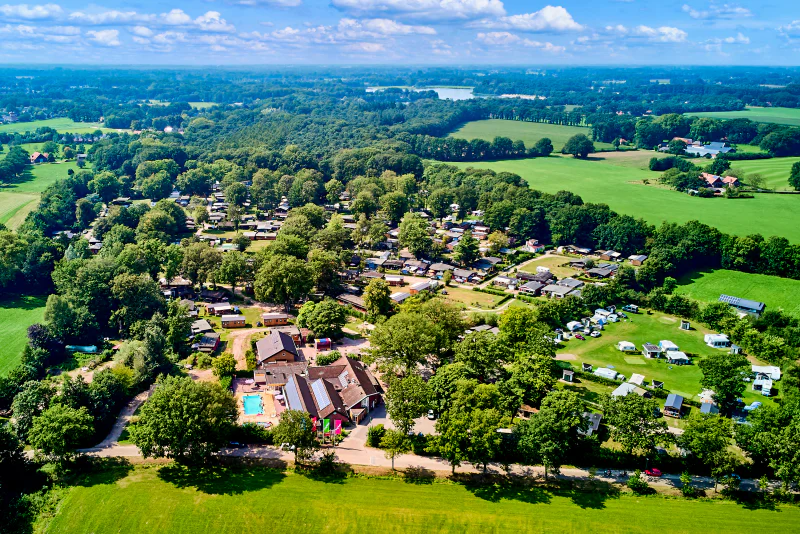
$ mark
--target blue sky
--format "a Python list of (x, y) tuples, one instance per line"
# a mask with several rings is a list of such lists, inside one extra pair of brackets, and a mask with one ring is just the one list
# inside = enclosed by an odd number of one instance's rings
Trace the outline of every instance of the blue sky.
[(0, 4), (0, 63), (42, 63), (213, 65), (382, 63), (386, 64), (579, 64), (798, 65), (800, 56), (800, 0), (731, 3), (675, 0), (575, 0), (549, 3), (526, 0), (199, 0), (195, 1), (107, 0), (101, 4), (55, 0), (51, 3)]

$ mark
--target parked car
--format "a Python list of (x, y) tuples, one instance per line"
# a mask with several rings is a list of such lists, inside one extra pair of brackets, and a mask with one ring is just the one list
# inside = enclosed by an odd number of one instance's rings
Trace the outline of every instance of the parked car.
[(655, 468), (650, 468), (652, 469), (648, 469), (645, 471), (645, 475), (653, 477), (661, 477), (662, 473), (659, 469)]
[(432, 410), (428, 410), (427, 414), (427, 418), (430, 420), (434, 420), (436, 417), (435, 412)]
[(580, 334), (575, 334), (575, 338), (579, 339), (580, 340), (585, 340), (585, 338)]
[(596, 338), (601, 336), (601, 333), (598, 331), (592, 331), (590, 335), (591, 337)]

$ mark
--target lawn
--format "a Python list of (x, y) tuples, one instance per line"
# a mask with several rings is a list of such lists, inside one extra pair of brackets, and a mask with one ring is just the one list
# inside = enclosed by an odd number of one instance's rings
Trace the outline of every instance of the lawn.
[(544, 490), (494, 486), (467, 486), (446, 481), (408, 483), (399, 479), (358, 477), (325, 481), (289, 472), (270, 471), (259, 467), (192, 474), (171, 465), (137, 467), (113, 477), (100, 475), (69, 490), (46, 532), (53, 533), (91, 532), (95, 534), (116, 533), (234, 533), (275, 531), (287, 533), (348, 533), (378, 530), (382, 533), (441, 532), (532, 532), (607, 532), (650, 533), (656, 521), (659, 530), (673, 533), (792, 532), (800, 521), (800, 507), (778, 506), (774, 509), (749, 509), (733, 502), (680, 499), (660, 497), (608, 496), (600, 493), (552, 492)]
[(792, 165), (800, 160), (800, 157), (787, 157), (785, 158), (777, 158), (758, 160), (738, 161), (732, 162), (732, 167), (738, 169), (743, 169), (747, 174), (760, 173), (765, 179), (765, 188), (781, 191), (793, 191), (788, 182)]
[(446, 300), (455, 303), (464, 305), (466, 307), (475, 307), (485, 309), (494, 309), (504, 297), (454, 286), (444, 288), (448, 294), (440, 296)]
[[(721, 350), (709, 348), (703, 341), (703, 335), (711, 332), (700, 325), (692, 323), (693, 330), (685, 331), (679, 328), (680, 320), (662, 313), (655, 312), (651, 315), (644, 314), (629, 314), (629, 320), (607, 325), (600, 338), (587, 338), (583, 341), (574, 338), (564, 343), (564, 347), (558, 350), (559, 354), (571, 354), (577, 356), (576, 360), (569, 361), (573, 367), (580, 369), (582, 363), (592, 364), (595, 368), (613, 366), (613, 369), (629, 378), (634, 373), (643, 374), (647, 381), (654, 380), (663, 381), (665, 388), (688, 399), (700, 400), (697, 396), (701, 393), (700, 379), (703, 375), (697, 363), (702, 357)], [(665, 359), (649, 359), (639, 354), (629, 354), (620, 352), (615, 345), (622, 340), (634, 343), (639, 351), (646, 341), (657, 345), (662, 340), (669, 340), (677, 344), (680, 350), (688, 354), (696, 354), (692, 365), (680, 366), (667, 364)], [(747, 401), (760, 400), (766, 404), (773, 402), (748, 389), (743, 397)]]
[(773, 276), (719, 269), (713, 271), (699, 272), (688, 275), (679, 280), (678, 292), (694, 299), (706, 302), (716, 302), (721, 294), (725, 294), (758, 301), (766, 303), (768, 309), (782, 309), (787, 313), (800, 318), (800, 281)]
[(519, 268), (523, 272), (536, 273), (536, 269), (541, 266), (549, 268), (551, 273), (558, 278), (570, 277), (580, 273), (577, 269), (570, 268), (568, 264), (571, 259), (565, 256), (551, 255), (553, 256), (544, 256), (533, 260)]
[[(477, 139), (483, 139), (491, 142), (496, 136), (503, 136), (515, 140), (522, 140), (527, 147), (531, 147), (542, 138), (550, 138), (556, 151), (560, 151), (563, 146), (569, 138), (577, 134), (583, 134), (590, 136), (591, 130), (586, 127), (555, 125), (544, 123), (528, 122), (498, 119), (490, 119), (469, 122), (450, 134), (450, 137), (463, 138), (468, 140)], [(595, 142), (595, 148), (614, 148), (610, 143)]]
[(18, 228), (24, 221), (28, 213), (35, 209), (42, 191), (59, 179), (67, 178), (69, 169), (78, 170), (76, 162), (61, 162), (59, 163), (49, 163), (29, 166), (16, 182), (0, 187), (0, 222), (13, 229)]
[(642, 180), (656, 181), (660, 173), (614, 164), (614, 160), (601, 160), (602, 155), (584, 160), (567, 157), (555, 157), (473, 163), (462, 162), (453, 164), (461, 168), (476, 167), (516, 173), (528, 180), (532, 188), (551, 193), (561, 190), (568, 190), (580, 195), (586, 202), (607, 203), (615, 212), (643, 218), (656, 226), (664, 221), (682, 223), (692, 220), (698, 220), (728, 233), (739, 235), (759, 233), (765, 236), (780, 235), (796, 243), (800, 242), (800, 196), (788, 195), (761, 194), (752, 199), (733, 200), (720, 198), (705, 199), (694, 197), (665, 188), (642, 184)]
[(7, 372), (19, 363), (22, 351), (27, 341), (27, 328), (32, 324), (43, 321), (44, 315), (44, 308), (46, 299), (42, 297), (25, 296), (13, 299), (0, 300), (0, 332), (2, 332), (2, 345), (0, 345), (0, 376), (4, 376)]
[(61, 133), (72, 133), (77, 134), (88, 133), (92, 133), (100, 129), (105, 132), (118, 131), (113, 129), (103, 128), (101, 124), (95, 123), (76, 122), (68, 118), (55, 118), (45, 120), (4, 124), (0, 125), (0, 132), (17, 133), (32, 132), (41, 127), (49, 127), (54, 129)]
[(749, 107), (745, 110), (737, 111), (687, 113), (687, 115), (701, 117), (709, 117), (721, 119), (747, 118), (755, 122), (780, 124), (796, 126), (800, 126), (800, 109), (791, 108), (775, 107), (766, 108), (762, 107)]
[(214, 102), (188, 102), (188, 103), (192, 108), (197, 109), (205, 109), (210, 108), (218, 104)]

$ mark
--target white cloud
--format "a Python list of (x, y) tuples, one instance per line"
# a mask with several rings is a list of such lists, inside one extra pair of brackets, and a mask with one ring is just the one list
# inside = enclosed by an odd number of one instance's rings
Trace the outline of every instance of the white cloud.
[(119, 30), (112, 30), (92, 30), (85, 32), (93, 42), (101, 46), (112, 47), (120, 46), (119, 34)]
[(6, 24), (0, 27), (0, 37), (6, 37), (14, 39), (27, 39), (43, 41), (53, 43), (71, 43), (77, 41), (80, 35), (80, 29), (72, 26), (62, 26), (36, 27), (24, 24)]
[(719, 5), (713, 2), (711, 2), (707, 10), (698, 10), (689, 5), (685, 4), (682, 7), (682, 11), (686, 13), (691, 17), (695, 19), (729, 19), (751, 17), (752, 13), (749, 9), (733, 4), (725, 4)]
[(367, 53), (372, 54), (385, 51), (385, 47), (382, 43), (366, 42), (362, 42), (358, 43), (352, 43), (347, 45), (345, 49), (353, 52), (362, 53)]
[(362, 39), (365, 37), (375, 37), (402, 36), (415, 34), (428, 35), (436, 35), (436, 30), (429, 26), (408, 25), (388, 19), (370, 19), (358, 20), (346, 18), (340, 20), (337, 26), (337, 30), (340, 38), (351, 39)]
[(222, 18), (220, 13), (215, 11), (208, 11), (203, 15), (198, 17), (193, 21), (195, 26), (197, 26), (202, 31), (226, 33), (235, 31), (235, 27)]
[(548, 5), (536, 12), (502, 17), (496, 20), (486, 19), (477, 22), (472, 25), (478, 27), (506, 29), (510, 29), (527, 32), (558, 32), (581, 31), (585, 27), (576, 22), (571, 15), (564, 7)]
[(155, 21), (155, 15), (141, 14), (135, 11), (127, 11), (110, 10), (94, 13), (89, 13), (78, 11), (70, 13), (69, 18), (72, 22), (93, 25), (105, 25), (140, 22), (151, 22)]
[(685, 31), (675, 27), (663, 26), (656, 28), (640, 25), (630, 29), (622, 25), (608, 26), (605, 28), (606, 32), (616, 34), (620, 36), (634, 38), (643, 38), (651, 42), (670, 43), (679, 43), (686, 42), (688, 35)]
[(180, 9), (173, 9), (167, 13), (163, 13), (160, 17), (164, 24), (171, 25), (189, 25), (192, 21), (191, 17), (182, 10)]
[(404, 17), (437, 20), (469, 20), (487, 17), (499, 17), (506, 14), (501, 0), (331, 0), (331, 5), (343, 11), (360, 15), (393, 14)]
[(549, 42), (543, 42), (527, 39), (523, 39), (516, 35), (509, 32), (490, 32), (486, 33), (477, 33), (476, 41), (488, 46), (502, 46), (521, 45), (526, 47), (537, 48), (547, 52), (556, 53), (563, 53), (566, 49), (562, 46), (555, 45)]
[(141, 37), (150, 37), (154, 34), (153, 30), (147, 27), (143, 26), (135, 26), (129, 31), (135, 35)]
[(795, 20), (784, 26), (778, 28), (783, 35), (787, 37), (800, 37), (800, 20)]
[(62, 14), (63, 10), (59, 5), (55, 4), (34, 5), (22, 4), (12, 5), (6, 4), (0, 6), (0, 14), (10, 19), (40, 20), (53, 18)]

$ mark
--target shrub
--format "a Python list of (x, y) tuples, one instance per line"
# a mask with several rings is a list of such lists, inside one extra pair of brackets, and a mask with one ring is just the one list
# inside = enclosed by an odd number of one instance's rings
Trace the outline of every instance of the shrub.
[(317, 356), (316, 360), (316, 364), (320, 366), (324, 366), (329, 365), (339, 359), (342, 355), (337, 351), (333, 351), (328, 353)]
[(255, 354), (253, 350), (247, 350), (245, 356), (246, 361), (247, 371), (254, 371), (257, 366), (257, 359)]
[(689, 472), (685, 472), (680, 476), (680, 480), (682, 484), (681, 490), (682, 494), (686, 497), (694, 497), (697, 493), (697, 488), (694, 487), (692, 483), (692, 478)]
[(629, 478), (626, 484), (628, 488), (632, 490), (635, 494), (644, 494), (648, 492), (650, 488), (646, 480), (643, 478), (640, 470), (636, 470)]
[(271, 430), (258, 425), (254, 423), (245, 423), (234, 428), (231, 434), (231, 441), (235, 441), (248, 444), (260, 444), (269, 445), (273, 444), (273, 435)]
[(327, 475), (332, 474), (336, 472), (336, 462), (337, 458), (334, 451), (327, 451), (322, 453), (317, 466), (317, 470), (322, 474)]
[(230, 390), (232, 385), (232, 377), (230, 376), (224, 376), (219, 378), (219, 383), (222, 388), (228, 390)]
[(379, 447), (381, 441), (386, 434), (386, 430), (383, 424), (379, 424), (369, 428), (367, 434), (366, 445), (370, 447)]
[(203, 354), (197, 357), (197, 366), (201, 369), (207, 369), (211, 367), (213, 362), (213, 358), (207, 354)]

